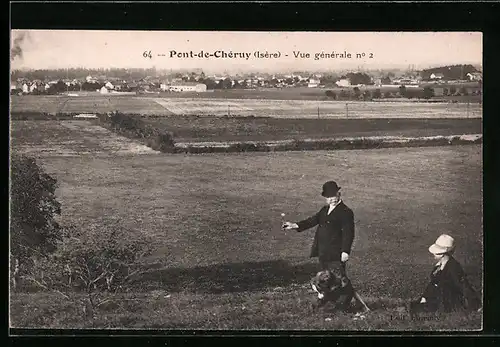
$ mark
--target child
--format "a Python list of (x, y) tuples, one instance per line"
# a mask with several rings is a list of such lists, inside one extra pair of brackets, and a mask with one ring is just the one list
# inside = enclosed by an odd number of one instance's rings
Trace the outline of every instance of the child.
[(429, 247), (429, 252), (433, 254), (437, 262), (430, 276), (430, 281), (419, 301), (410, 303), (409, 309), (411, 314), (419, 312), (434, 312), (439, 311), (448, 312), (460, 310), (478, 310), (481, 306), (481, 300), (468, 281), (460, 263), (452, 256), (455, 249), (454, 239), (451, 236), (443, 234), (438, 238), (434, 244)]

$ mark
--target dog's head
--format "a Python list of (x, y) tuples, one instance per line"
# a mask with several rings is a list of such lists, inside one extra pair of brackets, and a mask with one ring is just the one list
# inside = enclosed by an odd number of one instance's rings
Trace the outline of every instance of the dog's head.
[(313, 277), (311, 281), (311, 285), (314, 291), (318, 293), (318, 298), (323, 299), (326, 295), (334, 293), (345, 287), (349, 284), (349, 279), (344, 275), (340, 269), (334, 268), (333, 269), (325, 270), (319, 272)]

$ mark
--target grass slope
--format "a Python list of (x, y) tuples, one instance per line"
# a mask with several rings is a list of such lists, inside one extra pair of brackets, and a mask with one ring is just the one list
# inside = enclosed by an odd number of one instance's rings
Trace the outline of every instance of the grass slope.
[[(312, 294), (306, 291), (307, 282), (317, 269), (315, 260), (308, 257), (314, 230), (298, 234), (282, 232), (280, 213), (285, 212), (288, 220), (295, 221), (315, 213), (324, 203), (319, 195), (321, 184), (328, 179), (336, 179), (342, 187), (345, 201), (355, 211), (356, 237), (348, 271), (360, 293), (377, 304), (386, 297), (391, 311), (377, 310), (372, 318), (354, 324), (354, 329), (467, 329), (480, 327), (480, 317), (449, 317), (438, 321), (408, 322), (403, 319), (391, 319), (400, 300), (418, 296), (427, 282), (432, 260), (426, 248), (442, 233), (451, 233), (458, 241), (456, 257), (463, 265), (474, 287), (480, 290), (482, 281), (482, 148), (478, 145), (465, 146), (368, 150), (200, 155), (116, 155), (105, 148), (94, 155), (65, 156), (45, 155), (41, 164), (61, 183), (56, 193), (63, 206), (62, 223), (82, 225), (94, 224), (103, 228), (117, 224), (133, 233), (154, 235), (157, 250), (150, 260), (151, 268), (135, 281), (126, 297), (118, 297), (118, 304), (99, 316), (97, 326), (184, 328), (314, 329), (347, 327), (353, 321), (340, 318), (327, 322), (308, 311)], [(68, 303), (47, 294), (34, 293), (12, 296), (12, 321), (17, 326), (87, 326)], [(19, 142), (30, 134), (17, 132)], [(151, 300), (155, 292), (164, 296), (159, 300)]]

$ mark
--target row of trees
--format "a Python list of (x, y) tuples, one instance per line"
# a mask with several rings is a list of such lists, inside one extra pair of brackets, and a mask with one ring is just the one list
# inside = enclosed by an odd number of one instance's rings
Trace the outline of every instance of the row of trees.
[(426, 87), (422, 89), (416, 90), (408, 88), (404, 86), (400, 86), (397, 91), (388, 91), (382, 92), (381, 89), (367, 90), (363, 91), (356, 87), (352, 89), (347, 90), (343, 89), (337, 92), (330, 90), (326, 91), (325, 94), (328, 97), (334, 99), (344, 99), (367, 100), (385, 98), (401, 97), (408, 98), (418, 98), (429, 99), (434, 96), (434, 91), (431, 87)]
[[(427, 86), (423, 88), (407, 88), (404, 86), (400, 86), (397, 91), (387, 91), (383, 92), (379, 89), (361, 91), (357, 86), (352, 89), (343, 89), (336, 92), (332, 90), (325, 91), (326, 96), (333, 99), (346, 99), (365, 100), (400, 97), (405, 98), (414, 98), (429, 99), (435, 96), (435, 92), (434, 88)], [(443, 96), (466, 96), (470, 94), (465, 87), (459, 88), (452, 87), (450, 88), (443, 88)], [(479, 89), (477, 93), (480, 93)]]

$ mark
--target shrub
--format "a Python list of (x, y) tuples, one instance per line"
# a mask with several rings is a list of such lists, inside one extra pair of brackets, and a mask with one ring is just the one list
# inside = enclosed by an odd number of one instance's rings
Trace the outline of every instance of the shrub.
[(435, 93), (434, 94), (434, 89), (428, 86), (425, 86), (423, 90), (423, 96), (425, 99), (429, 99), (433, 97)]
[(406, 97), (407, 95), (407, 90), (405, 86), (403, 85), (402, 84), (399, 88), (399, 95), (402, 97)]
[(337, 98), (337, 96), (335, 92), (330, 90), (329, 90), (325, 92), (325, 95), (330, 98), (335, 99)]
[[(35, 262), (28, 273), (23, 276), (24, 280), (40, 290), (54, 292), (82, 307), (85, 314), (94, 321), (95, 309), (106, 302), (111, 301), (115, 293), (126, 290), (128, 284), (133, 282), (135, 276), (144, 270), (143, 259), (152, 253), (154, 243), (152, 238), (113, 226), (103, 227), (91, 224), (80, 229), (74, 228), (68, 228), (64, 237), (58, 245), (57, 250), (48, 256)], [(78, 293), (85, 293), (82, 298)]]
[(15, 265), (11, 270), (13, 284), (15, 289), (24, 264), (33, 256), (42, 257), (54, 251), (58, 242), (62, 237), (62, 229), (54, 218), (61, 213), (61, 204), (56, 200), (55, 192), (57, 185), (57, 180), (46, 173), (33, 158), (24, 155), (12, 154), (10, 164), (11, 175), (10, 196), (10, 244), (11, 260)]

